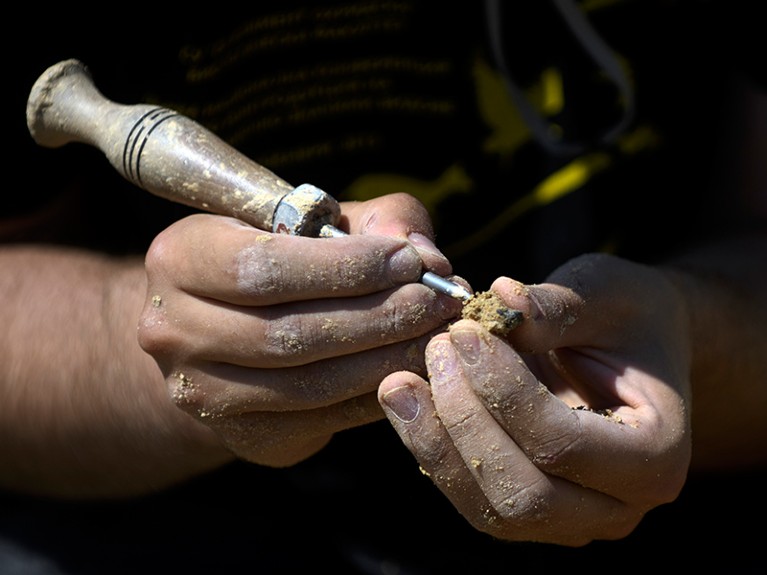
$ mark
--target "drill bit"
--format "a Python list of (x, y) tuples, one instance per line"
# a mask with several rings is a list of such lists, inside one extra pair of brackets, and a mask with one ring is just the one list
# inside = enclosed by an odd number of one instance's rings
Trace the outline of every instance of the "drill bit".
[[(464, 287), (439, 275), (432, 272), (426, 271), (421, 275), (420, 282), (437, 292), (464, 301), (468, 301), (473, 295)], [(320, 228), (319, 237), (341, 237), (349, 234), (329, 224), (325, 224)]]

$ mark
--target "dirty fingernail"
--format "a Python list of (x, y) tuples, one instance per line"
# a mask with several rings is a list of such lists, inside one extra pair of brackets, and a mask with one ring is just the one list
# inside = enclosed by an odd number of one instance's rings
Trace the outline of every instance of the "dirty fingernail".
[(408, 235), (408, 239), (416, 248), (437, 256), (441, 258), (445, 258), (444, 255), (428, 237), (420, 233), (415, 232)]
[(433, 341), (427, 351), (426, 358), (428, 371), (430, 375), (430, 379), (433, 386), (444, 385), (448, 385), (454, 382), (461, 374), (461, 370), (455, 348), (453, 343), (446, 341)]
[(410, 246), (406, 246), (391, 255), (388, 261), (388, 269), (390, 278), (396, 283), (406, 283), (416, 281), (420, 276), (423, 265), (421, 258), (417, 251)]
[(420, 405), (413, 389), (408, 386), (400, 386), (389, 391), (382, 396), (382, 400), (398, 419), (405, 423), (411, 423), (416, 419), (420, 411)]
[(467, 329), (453, 329), (450, 333), (451, 340), (460, 356), (466, 363), (473, 364), (478, 361), (480, 353), (480, 342), (478, 334), (475, 330)]

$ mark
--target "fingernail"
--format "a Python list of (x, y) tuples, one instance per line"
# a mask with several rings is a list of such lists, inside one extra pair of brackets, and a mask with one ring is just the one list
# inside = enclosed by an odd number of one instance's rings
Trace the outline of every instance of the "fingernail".
[(444, 321), (448, 321), (453, 320), (459, 317), (463, 309), (463, 302), (454, 298), (446, 297), (440, 297), (435, 300), (436, 309), (435, 307), (435, 312), (440, 319)]
[(538, 320), (546, 317), (538, 297), (533, 292), (528, 292), (527, 296), (529, 300), (532, 304), (532, 318)]
[(433, 341), (427, 349), (426, 361), (430, 380), (433, 386), (446, 385), (454, 381), (456, 377), (460, 375), (460, 369), (456, 352), (453, 344), (448, 341)]
[(420, 411), (420, 405), (416, 396), (412, 388), (408, 386), (401, 386), (393, 389), (383, 395), (382, 400), (398, 419), (405, 423), (411, 423), (416, 419)]
[(450, 337), (457, 351), (465, 362), (469, 364), (473, 364), (477, 362), (479, 358), (481, 344), (477, 332), (471, 329), (461, 328), (459, 329), (452, 329), (450, 332)]
[(428, 237), (420, 233), (415, 232), (408, 235), (408, 239), (418, 250), (422, 250), (439, 257), (443, 259), (447, 259), (444, 255)]
[(390, 256), (388, 263), (388, 269), (390, 278), (396, 283), (407, 283), (416, 281), (420, 276), (422, 271), (423, 263), (421, 258), (417, 251), (410, 246), (405, 246)]

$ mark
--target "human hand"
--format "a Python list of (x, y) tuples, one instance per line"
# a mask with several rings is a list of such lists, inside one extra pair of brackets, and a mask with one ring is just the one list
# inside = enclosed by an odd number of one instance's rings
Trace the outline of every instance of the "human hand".
[(201, 214), (177, 222), (156, 238), (147, 254), (148, 293), (139, 328), (139, 344), (158, 361), (173, 399), (178, 406), (213, 429), (229, 449), (244, 460), (281, 467), (302, 460), (326, 445), (333, 433), (385, 417), (376, 398), (376, 387), (387, 374), (402, 369), (425, 374), (423, 352), (429, 337), (461, 312), (461, 303), (417, 283), (424, 267), (444, 276), (450, 273), (450, 265), (431, 243), (432, 232), (425, 208), (410, 196), (396, 194), (367, 202), (342, 204), (342, 226), (352, 236), (323, 239), (266, 233), (230, 218)]
[(415, 374), (401, 372), (388, 376), (379, 388), (379, 398), (391, 422), (424, 471), (473, 526), (500, 539), (534, 541), (579, 546), (596, 539), (618, 539), (630, 533), (649, 509), (676, 498), (685, 480), (691, 453), (690, 423), (689, 338), (685, 306), (680, 293), (661, 271), (605, 255), (588, 255), (573, 260), (556, 271), (545, 284), (525, 286), (505, 277), (498, 278), (491, 287), (510, 308), (524, 311), (524, 321), (503, 341), (472, 320), (461, 320), (429, 343), (425, 356), (432, 384)]

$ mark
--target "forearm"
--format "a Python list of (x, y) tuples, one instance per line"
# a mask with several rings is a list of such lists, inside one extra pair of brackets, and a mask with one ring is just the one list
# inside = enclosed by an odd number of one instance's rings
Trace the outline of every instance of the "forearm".
[(691, 374), (692, 393), (693, 469), (722, 469), (767, 462), (767, 452), (761, 448), (767, 441), (767, 296), (767, 234), (762, 233), (725, 241), (692, 252), (670, 263), (672, 276), (684, 292), (690, 321), (692, 359)]
[(137, 319), (145, 297), (145, 278), (141, 260), (117, 261), (96, 255), (59, 248), (4, 248), (0, 253), (0, 292), (3, 296), (0, 338), (0, 401), (5, 410), (0, 422), (0, 487), (54, 495), (75, 496), (123, 495), (161, 488), (218, 465), (230, 459), (210, 431), (176, 408), (168, 397), (163, 377), (153, 360), (141, 350), (136, 340)]

